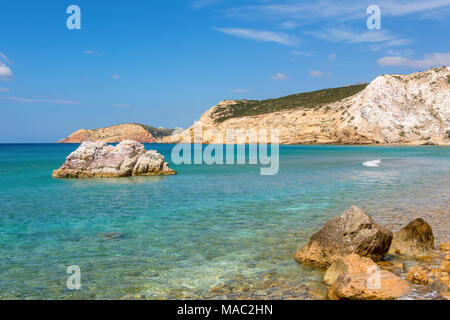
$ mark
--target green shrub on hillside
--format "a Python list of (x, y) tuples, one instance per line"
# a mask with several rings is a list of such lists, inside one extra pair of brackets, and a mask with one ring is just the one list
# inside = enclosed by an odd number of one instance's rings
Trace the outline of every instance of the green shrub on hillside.
[(291, 95), (275, 99), (261, 100), (240, 100), (234, 105), (224, 107), (220, 107), (215, 110), (213, 114), (215, 121), (219, 123), (231, 118), (247, 116), (251, 116), (269, 113), (285, 110), (301, 108), (309, 108), (307, 109), (319, 108), (324, 105), (335, 102), (354, 95), (365, 89), (368, 84), (361, 84), (344, 87), (328, 89)]

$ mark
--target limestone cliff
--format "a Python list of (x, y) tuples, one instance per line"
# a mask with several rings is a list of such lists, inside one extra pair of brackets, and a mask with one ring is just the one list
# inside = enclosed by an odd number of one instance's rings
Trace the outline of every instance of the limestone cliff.
[[(385, 75), (377, 77), (370, 84), (323, 90), (314, 92), (294, 95), (282, 98), (259, 101), (239, 100), (225, 100), (204, 113), (200, 119), (203, 131), (202, 143), (225, 143), (226, 129), (243, 130), (245, 136), (245, 130), (278, 129), (280, 144), (437, 144), (450, 145), (450, 67), (442, 67), (408, 75)], [(192, 142), (194, 130), (193, 126), (179, 134), (162, 138), (160, 142)], [(255, 143), (254, 139), (245, 137), (247, 143)]]
[(109, 127), (89, 130), (81, 129), (73, 133), (69, 136), (59, 141), (59, 143), (81, 143), (85, 141), (103, 141), (109, 143), (118, 143), (124, 140), (128, 139), (143, 143), (151, 143), (156, 142), (157, 139), (163, 136), (168, 136), (174, 131), (170, 129), (159, 129), (140, 124), (122, 124)]

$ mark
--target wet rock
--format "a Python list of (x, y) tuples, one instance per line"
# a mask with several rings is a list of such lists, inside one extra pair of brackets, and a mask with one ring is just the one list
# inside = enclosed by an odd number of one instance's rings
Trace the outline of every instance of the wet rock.
[(421, 267), (417, 265), (411, 268), (406, 276), (406, 280), (412, 283), (416, 284), (420, 284), (424, 285), (429, 283), (429, 279), (427, 273), (428, 272)]
[(411, 290), (408, 282), (393, 274), (384, 270), (372, 274), (364, 273), (344, 274), (340, 275), (329, 290), (328, 295), (329, 299), (336, 300), (392, 300), (397, 299), (407, 294)]
[(163, 156), (153, 150), (146, 151), (144, 145), (132, 140), (124, 140), (116, 146), (109, 145), (105, 142), (92, 142), (88, 141), (83, 143), (73, 152), (68, 156), (62, 166), (58, 169), (53, 171), (52, 177), (57, 178), (107, 178), (133, 176), (160, 175), (172, 175), (177, 173), (174, 170), (170, 169), (165, 161)]
[(448, 300), (450, 300), (450, 291), (448, 292), (444, 292), (440, 293), (440, 296), (445, 299)]
[(308, 244), (296, 253), (295, 258), (297, 262), (324, 268), (328, 268), (334, 260), (352, 253), (369, 257), (375, 261), (381, 260), (388, 251), (392, 240), (392, 232), (375, 223), (373, 219), (365, 212), (357, 207), (353, 206), (340, 216), (330, 220), (316, 233), (311, 237)]
[(407, 261), (407, 262), (402, 263), (404, 272), (408, 273), (411, 269), (417, 266), (417, 263), (415, 262)]
[(441, 272), (445, 272), (450, 273), (450, 261), (446, 260), (443, 260), (439, 267), (439, 269)]
[(447, 286), (448, 287), (450, 287), (450, 277), (448, 276), (444, 276), (440, 278), (439, 279), (438, 281), (443, 284)]
[(356, 254), (351, 254), (343, 258), (339, 258), (333, 262), (327, 270), (324, 277), (324, 284), (332, 285), (341, 274), (352, 273), (363, 273), (370, 272), (371, 269), (376, 270), (377, 266), (370, 258), (362, 257)]
[(450, 242), (444, 242), (440, 244), (439, 249), (443, 251), (449, 251), (450, 253)]
[(417, 218), (409, 223), (407, 226), (394, 233), (391, 246), (389, 250), (389, 254), (399, 254), (417, 257), (429, 256), (434, 248), (434, 237), (430, 225), (421, 218)]

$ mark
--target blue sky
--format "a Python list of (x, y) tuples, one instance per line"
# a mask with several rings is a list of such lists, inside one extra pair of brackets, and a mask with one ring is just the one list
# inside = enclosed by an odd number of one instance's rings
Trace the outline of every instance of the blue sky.
[[(450, 0), (369, 1), (361, 0), (337, 1), (206, 0), (178, 1), (106, 1), (94, 0), (50, 1), (0, 0), (0, 142), (54, 142), (80, 128), (96, 128), (120, 123), (139, 122), (158, 127), (188, 127), (209, 108), (224, 99), (265, 99), (306, 91), (370, 81), (378, 75), (386, 73), (409, 73), (441, 65), (450, 65)], [(81, 30), (68, 30), (66, 7), (76, 3), (81, 9)], [(381, 8), (381, 30), (368, 30), (366, 8), (373, 3)]]

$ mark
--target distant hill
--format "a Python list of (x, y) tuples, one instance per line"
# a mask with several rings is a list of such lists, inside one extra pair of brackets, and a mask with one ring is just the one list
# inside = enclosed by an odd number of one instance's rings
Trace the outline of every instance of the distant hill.
[(309, 109), (320, 108), (320, 107), (343, 99), (354, 95), (365, 89), (368, 84), (362, 84), (336, 88), (326, 89), (310, 92), (295, 94), (275, 99), (259, 100), (242, 100), (234, 101), (237, 103), (227, 106), (229, 107), (217, 107), (212, 115), (215, 119), (215, 121), (219, 123), (232, 118), (248, 116), (252, 116), (280, 111), (300, 108)]
[[(285, 144), (428, 144), (450, 145), (450, 66), (445, 66), (407, 75), (396, 74), (379, 76), (370, 83), (297, 94), (275, 99), (261, 100), (225, 100), (205, 112), (198, 121), (203, 127), (202, 143), (226, 143), (224, 138), (228, 129), (239, 133), (235, 142), (257, 143), (247, 132), (254, 131), (277, 129), (279, 134), (279, 143)], [(193, 142), (194, 131), (192, 127), (171, 137), (171, 141), (167, 138), (161, 138), (169, 142)]]
[(76, 131), (66, 138), (59, 141), (59, 143), (81, 143), (88, 140), (95, 141), (104, 141), (110, 143), (118, 143), (124, 140), (129, 139), (144, 143), (152, 143), (163, 137), (172, 135), (173, 129), (165, 129), (157, 128), (142, 124), (134, 123), (129, 124), (124, 124), (116, 125), (104, 128), (94, 129), (81, 129)]

